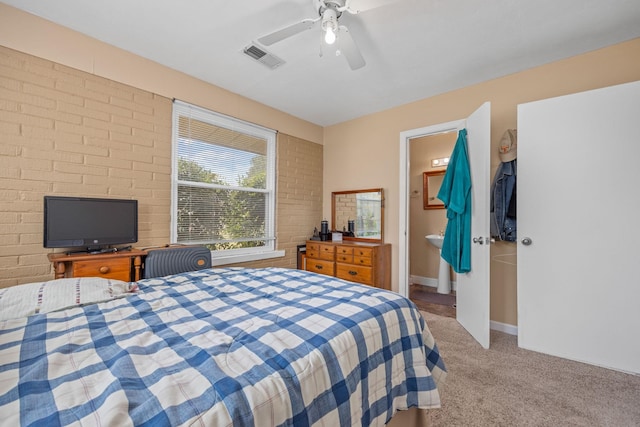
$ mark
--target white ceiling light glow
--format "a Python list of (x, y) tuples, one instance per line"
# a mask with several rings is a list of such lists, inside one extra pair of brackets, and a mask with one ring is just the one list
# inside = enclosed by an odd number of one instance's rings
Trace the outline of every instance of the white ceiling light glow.
[(432, 159), (431, 162), (431, 166), (434, 167), (440, 167), (447, 166), (449, 162), (449, 157), (443, 157), (445, 158)]
[(327, 8), (322, 15), (322, 28), (325, 32), (325, 36), (324, 39), (327, 44), (332, 45), (336, 40), (336, 33), (338, 28), (337, 19), (337, 14), (335, 10), (331, 8)]

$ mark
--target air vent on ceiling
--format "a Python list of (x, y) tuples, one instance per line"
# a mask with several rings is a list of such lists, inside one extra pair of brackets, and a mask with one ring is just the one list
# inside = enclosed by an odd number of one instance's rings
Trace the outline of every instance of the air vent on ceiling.
[(271, 69), (274, 69), (279, 67), (285, 63), (282, 59), (266, 51), (262, 48), (254, 44), (252, 44), (244, 48), (243, 52), (250, 57), (255, 60), (261, 63)]

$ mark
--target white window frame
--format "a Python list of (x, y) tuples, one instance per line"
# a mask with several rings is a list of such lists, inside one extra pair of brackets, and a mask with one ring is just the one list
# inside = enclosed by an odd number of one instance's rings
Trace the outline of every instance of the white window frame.
[(212, 251), (212, 262), (213, 266), (279, 257), (284, 256), (285, 252), (276, 250), (275, 224), (276, 200), (276, 131), (228, 116), (178, 100), (174, 100), (173, 109), (172, 134), (172, 165), (171, 200), (171, 243), (184, 243), (178, 242), (177, 229), (177, 211), (178, 189), (179, 185), (195, 186), (193, 182), (178, 180), (178, 142), (179, 132), (178, 121), (180, 116), (187, 116), (220, 127), (242, 133), (265, 140), (267, 144), (267, 166), (266, 189), (260, 191), (267, 194), (267, 202), (265, 226), (265, 235), (266, 245), (260, 247), (220, 250)]

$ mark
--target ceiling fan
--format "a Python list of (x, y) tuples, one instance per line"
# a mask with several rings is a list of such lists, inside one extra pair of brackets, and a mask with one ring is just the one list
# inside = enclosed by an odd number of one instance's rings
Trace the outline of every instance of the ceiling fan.
[(304, 31), (320, 26), (324, 34), (325, 44), (332, 45), (337, 42), (339, 53), (345, 57), (351, 69), (356, 70), (362, 67), (366, 64), (365, 60), (346, 26), (340, 25), (338, 21), (344, 11), (355, 15), (399, 0), (312, 0), (313, 5), (318, 14), (317, 18), (306, 19), (261, 37), (257, 39), (259, 43), (268, 46), (298, 34)]

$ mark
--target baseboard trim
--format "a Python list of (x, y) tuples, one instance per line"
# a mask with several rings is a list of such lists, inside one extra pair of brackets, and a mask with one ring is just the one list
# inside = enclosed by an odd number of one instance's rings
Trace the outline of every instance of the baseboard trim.
[[(438, 284), (438, 279), (434, 278), (419, 276), (411, 275), (409, 278), (410, 284), (416, 284), (430, 287), (437, 288)], [(455, 291), (457, 290), (457, 285), (456, 281), (451, 281), (451, 289)]]
[(490, 321), (490, 329), (506, 333), (512, 335), (518, 335), (518, 330), (517, 326), (499, 322), (495, 321)]
[[(518, 334), (518, 330), (517, 326), (500, 322), (494, 321), (490, 321), (490, 329), (517, 336)], [(411, 285), (412, 284), (437, 288), (438, 284), (437, 278), (432, 278), (412, 275), (409, 277)], [(456, 282), (452, 280), (452, 289), (455, 290), (457, 289)]]

